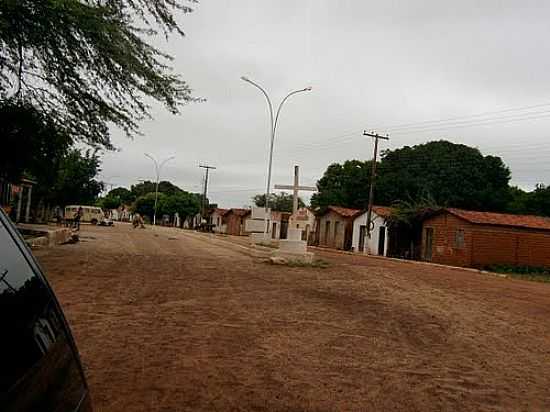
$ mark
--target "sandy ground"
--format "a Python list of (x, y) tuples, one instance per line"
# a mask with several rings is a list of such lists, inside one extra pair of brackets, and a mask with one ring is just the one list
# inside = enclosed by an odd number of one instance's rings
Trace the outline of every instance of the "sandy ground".
[(242, 253), (239, 247), (188, 232), (169, 229), (134, 230), (126, 224), (111, 228), (83, 226), (81, 242), (36, 252), (68, 317), (84, 362), (96, 411), (361, 411), (368, 410), (455, 411), (550, 410), (550, 285), (499, 278), (460, 270), (321, 252), (317, 253), (331, 264), (327, 269), (275, 267)]

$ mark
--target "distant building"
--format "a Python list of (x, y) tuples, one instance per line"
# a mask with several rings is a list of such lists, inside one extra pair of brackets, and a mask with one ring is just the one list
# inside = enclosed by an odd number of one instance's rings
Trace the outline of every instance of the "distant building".
[(289, 219), (292, 214), (287, 212), (271, 211), (271, 225), (270, 229), (271, 233), (271, 239), (286, 239), (288, 230), (289, 223)]
[(289, 221), (289, 227), (302, 230), (302, 240), (307, 241), (309, 244), (312, 239), (315, 232), (315, 224), (316, 220), (315, 215), (309, 208), (305, 207), (298, 209), (296, 213), (290, 216)]
[(224, 215), (227, 213), (228, 209), (216, 208), (211, 209), (209, 215), (210, 223), (212, 226), (212, 231), (216, 233), (226, 233), (226, 225), (224, 222)]
[(363, 212), (358, 209), (353, 209), (335, 206), (329, 206), (323, 214), (317, 215), (317, 235), (319, 246), (335, 248), (336, 249), (350, 250), (352, 246), (353, 222), (355, 218)]
[(391, 214), (391, 208), (382, 206), (373, 206), (371, 219), (372, 219), (370, 240), (367, 236), (367, 218), (368, 212), (366, 211), (356, 217), (353, 223), (353, 229), (352, 248), (354, 251), (367, 253), (373, 255), (387, 256), (388, 252), (389, 236), (388, 226), (386, 220)]
[(429, 217), (425, 218), (422, 225), (422, 245), (421, 256), (423, 260), (456, 266), (477, 267), (499, 264), (518, 266), (531, 266), (550, 267), (550, 218), (526, 215), (515, 215), (472, 211), (448, 208), (436, 212)]
[(224, 216), (224, 223), (226, 226), (226, 233), (230, 235), (248, 235), (249, 233), (246, 229), (246, 220), (250, 219), (251, 211), (250, 209), (242, 209), (234, 208), (227, 211)]

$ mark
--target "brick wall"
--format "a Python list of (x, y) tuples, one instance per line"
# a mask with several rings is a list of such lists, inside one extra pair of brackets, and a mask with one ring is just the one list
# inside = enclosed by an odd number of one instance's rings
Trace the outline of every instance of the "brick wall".
[[(539, 266), (550, 266), (550, 231), (537, 230), (498, 226), (471, 224), (448, 213), (443, 213), (425, 221), (423, 226), (422, 241), (422, 256), (426, 257), (426, 228), (433, 228), (434, 236), (431, 261), (438, 263), (460, 266), (482, 267), (487, 265), (498, 264)], [(459, 229), (464, 231), (464, 247), (458, 247), (456, 243), (456, 233)]]
[[(459, 266), (471, 266), (472, 236), (472, 225), (471, 224), (448, 213), (443, 213), (425, 221), (423, 226), (422, 237), (422, 257), (426, 258), (426, 228), (433, 228), (433, 240), (432, 257), (431, 261), (438, 263)], [(457, 230), (463, 230), (464, 234), (464, 241), (463, 246), (457, 245), (455, 239)]]

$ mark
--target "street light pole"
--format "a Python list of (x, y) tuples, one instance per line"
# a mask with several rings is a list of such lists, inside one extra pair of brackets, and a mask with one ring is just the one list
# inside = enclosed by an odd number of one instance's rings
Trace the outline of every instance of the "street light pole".
[(268, 94), (260, 85), (242, 75), (241, 80), (249, 83), (261, 91), (265, 98), (268, 104), (270, 119), (270, 143), (268, 167), (267, 181), (265, 199), (264, 233), (264, 239), (267, 239), (268, 227), (269, 198), (271, 193), (271, 181), (273, 157), (275, 135), (279, 117), (282, 107), (289, 97), (295, 94), (313, 90), (309, 87), (293, 91), (286, 95), (281, 102), (278, 107), (275, 118), (274, 117), (273, 106)]
[(170, 160), (174, 159), (176, 157), (174, 156), (168, 157), (159, 164), (155, 158), (151, 155), (146, 153), (144, 153), (144, 155), (153, 161), (155, 166), (156, 176), (155, 197), (154, 206), (153, 225), (156, 225), (157, 202), (158, 200), (158, 190), (160, 178), (160, 172), (162, 168), (163, 165)]

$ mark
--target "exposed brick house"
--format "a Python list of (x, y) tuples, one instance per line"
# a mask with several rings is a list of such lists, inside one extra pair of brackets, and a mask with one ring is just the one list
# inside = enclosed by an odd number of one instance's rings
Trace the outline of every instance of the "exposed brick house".
[(241, 209), (233, 208), (226, 211), (223, 216), (223, 222), (226, 226), (226, 230), (225, 233), (232, 235), (247, 235), (248, 233), (245, 228), (246, 226), (246, 220), (250, 218), (251, 213), (251, 209)]
[(339, 249), (350, 250), (352, 245), (353, 223), (355, 217), (361, 214), (363, 210), (353, 209), (335, 206), (329, 206), (323, 214), (317, 216), (318, 223), (317, 226), (317, 237), (319, 242), (319, 246), (329, 247)]
[(504, 264), (518, 266), (543, 266), (550, 267), (550, 218), (526, 215), (514, 215), (484, 212), (469, 211), (459, 209), (447, 208), (440, 211), (424, 220), (422, 234), (422, 259), (433, 262), (457, 266), (476, 267), (481, 267), (494, 264)]

